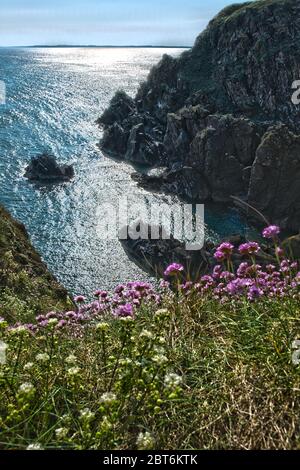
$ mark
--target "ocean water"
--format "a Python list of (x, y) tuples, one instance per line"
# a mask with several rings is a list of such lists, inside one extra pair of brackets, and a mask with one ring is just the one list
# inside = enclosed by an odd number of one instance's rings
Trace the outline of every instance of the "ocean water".
[[(166, 53), (178, 55), (181, 49), (150, 49), (41, 48), (37, 49), (0, 49), (0, 79), (6, 83), (7, 104), (0, 106), (0, 202), (17, 218), (25, 224), (32, 241), (52, 272), (71, 292), (88, 294), (98, 287), (110, 289), (120, 282), (136, 279), (150, 279), (147, 275), (128, 259), (118, 240), (103, 240), (99, 233), (99, 207), (108, 202), (116, 206), (121, 197), (130, 195), (131, 203), (142, 198), (149, 202), (149, 197), (165, 198), (162, 196), (151, 196), (141, 189), (137, 188), (130, 176), (133, 170), (131, 166), (110, 160), (103, 156), (97, 145), (101, 137), (101, 132), (95, 123), (116, 91), (121, 88), (133, 97), (140, 82), (145, 79), (151, 67)], [(32, 157), (44, 150), (57, 156), (59, 163), (74, 164), (76, 176), (72, 182), (49, 187), (37, 187), (27, 181), (23, 176), (26, 165)], [(217, 211), (207, 210), (205, 214), (209, 238), (245, 231), (246, 227), (235, 211)]]

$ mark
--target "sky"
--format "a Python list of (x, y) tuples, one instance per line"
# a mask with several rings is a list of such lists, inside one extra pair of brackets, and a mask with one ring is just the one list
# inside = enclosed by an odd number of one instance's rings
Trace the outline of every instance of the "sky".
[(219, 10), (232, 3), (240, 3), (241, 0), (106, 0), (0, 0), (0, 46), (45, 45), (55, 45), (62, 44), (73, 45), (77, 44), (86, 45), (138, 45), (191, 46), (199, 33), (204, 29), (208, 22)]

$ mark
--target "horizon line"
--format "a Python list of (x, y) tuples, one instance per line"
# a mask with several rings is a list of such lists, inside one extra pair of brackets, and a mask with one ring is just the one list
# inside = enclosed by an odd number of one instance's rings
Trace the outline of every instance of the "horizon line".
[(0, 46), (0, 48), (180, 48), (184, 48), (189, 49), (193, 47), (192, 45), (188, 46), (178, 45), (110, 45), (112, 44), (104, 45), (93, 45), (95, 44), (87, 45), (80, 44), (72, 45), (63, 44), (51, 45), (42, 45), (36, 44), (38, 45), (14, 45)]

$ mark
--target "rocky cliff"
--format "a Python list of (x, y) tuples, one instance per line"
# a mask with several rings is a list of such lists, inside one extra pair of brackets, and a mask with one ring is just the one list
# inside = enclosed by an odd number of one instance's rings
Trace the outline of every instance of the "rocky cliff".
[(300, 2), (293, 0), (262, 0), (228, 6), (214, 18), (196, 40), (194, 47), (176, 59), (165, 55), (159, 64), (152, 69), (146, 82), (141, 85), (135, 98), (131, 98), (121, 91), (112, 99), (111, 104), (98, 121), (104, 130), (101, 146), (106, 153), (125, 160), (155, 166), (165, 166), (166, 170), (161, 181), (165, 190), (173, 191), (192, 200), (202, 201), (231, 202), (231, 196), (238, 196), (254, 206), (273, 222), (279, 223), (286, 229), (298, 231), (300, 227), (300, 186), (298, 178), (300, 171), (299, 135), (300, 129), (300, 106), (292, 103), (292, 83), (300, 78)]
[(12, 218), (3, 207), (0, 206), (0, 317), (3, 317), (10, 322), (21, 321), (31, 321), (35, 314), (50, 312), (50, 310), (63, 310), (71, 307), (72, 304), (65, 289), (61, 287), (54, 277), (50, 273), (38, 254), (32, 246), (24, 226)]

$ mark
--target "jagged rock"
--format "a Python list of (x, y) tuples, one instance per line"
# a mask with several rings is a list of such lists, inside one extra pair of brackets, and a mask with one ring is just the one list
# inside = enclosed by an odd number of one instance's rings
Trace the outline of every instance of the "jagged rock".
[(125, 154), (127, 150), (127, 144), (129, 136), (129, 131), (124, 129), (120, 123), (116, 122), (104, 130), (104, 132), (101, 144), (101, 148), (107, 153), (114, 156), (119, 157), (123, 154)]
[[(162, 277), (165, 269), (170, 264), (174, 262), (181, 263), (191, 279), (196, 279), (200, 275), (208, 272), (215, 263), (212, 254), (207, 249), (213, 246), (209, 241), (202, 250), (192, 251), (186, 250), (185, 243), (175, 239), (171, 234), (167, 234), (162, 227), (149, 226), (141, 221), (138, 221), (128, 226), (123, 227), (120, 232), (120, 240), (124, 249), (131, 259), (140, 267), (147, 272), (157, 277)], [(132, 229), (142, 234), (142, 238), (134, 239), (127, 235)], [(151, 230), (159, 233), (159, 239), (151, 239)]]
[(247, 119), (239, 118), (235, 118), (231, 115), (219, 116), (217, 115), (207, 116), (207, 126), (201, 131), (197, 133), (191, 144), (190, 160), (202, 173), (208, 184), (211, 189), (211, 197), (214, 202), (226, 202), (230, 200), (231, 195), (239, 195), (247, 192), (247, 187), (244, 178), (244, 168), (252, 164), (255, 157), (255, 151), (260, 141), (260, 139), (257, 127)]
[[(164, 271), (168, 265), (174, 262), (182, 264), (185, 269), (185, 278), (191, 280), (198, 280), (200, 276), (211, 272), (214, 266), (218, 264), (214, 257), (214, 253), (216, 249), (216, 245), (210, 241), (205, 241), (204, 245), (201, 249), (193, 251), (187, 250), (184, 242), (176, 239), (161, 226), (150, 226), (139, 219), (128, 226), (124, 226), (120, 231), (119, 236), (120, 241), (124, 249), (131, 259), (142, 269), (150, 274), (159, 278), (163, 277)], [(237, 252), (238, 246), (246, 241), (245, 237), (239, 234), (234, 234), (227, 239), (235, 248), (235, 252), (232, 258), (233, 265), (235, 270), (245, 258)], [(262, 267), (275, 261), (274, 254), (268, 245), (261, 245), (262, 249), (256, 256), (256, 260)]]
[(33, 158), (30, 163), (27, 167), (25, 173), (25, 177), (32, 181), (41, 182), (52, 183), (56, 182), (69, 181), (74, 177), (74, 170), (72, 166), (68, 165), (58, 165), (54, 156), (46, 154), (42, 154)]
[(117, 122), (121, 122), (125, 119), (130, 115), (134, 114), (136, 112), (136, 108), (135, 101), (124, 92), (119, 90), (112, 99), (110, 103), (110, 107), (104, 111), (101, 117), (97, 120), (97, 124), (101, 126), (107, 126), (112, 125)]
[(300, 188), (299, 184), (300, 178), (300, 135), (296, 135), (289, 130), (286, 126), (280, 125), (269, 129), (264, 136), (260, 145), (256, 153), (256, 157), (251, 171), (248, 200), (250, 204), (255, 206), (259, 210), (274, 223), (279, 223), (282, 228), (287, 228), (294, 231), (298, 231), (300, 227)]
[[(292, 83), (300, 77), (300, 3), (293, 0), (263, 0), (229, 6), (220, 12), (197, 38), (194, 47), (177, 58), (166, 56), (152, 69), (146, 82), (142, 84), (134, 100), (118, 95), (100, 121), (104, 124), (105, 130), (102, 147), (113, 149), (123, 159), (155, 165), (167, 165), (169, 169), (162, 181), (161, 189), (173, 191), (186, 198), (230, 203), (232, 195), (246, 200), (249, 195), (249, 202), (255, 207), (266, 212), (266, 216), (289, 230), (298, 230), (300, 223), (300, 187), (296, 181), (298, 177), (297, 145), (293, 142), (293, 172), (287, 166), (287, 156), (283, 156), (279, 178), (277, 168), (268, 167), (262, 154), (270, 138), (268, 128), (283, 123), (294, 133), (298, 132), (300, 121), (300, 107), (292, 103)], [(278, 151), (287, 153), (288, 140), (281, 132), (276, 144), (272, 143), (272, 149), (277, 155), (274, 161), (280, 159)], [(115, 122), (124, 130), (126, 138), (120, 131), (120, 144), (117, 149)], [(279, 191), (274, 199), (275, 192), (273, 179), (278, 181)], [(265, 177), (267, 186), (265, 201), (264, 192)], [(284, 187), (289, 194), (283, 197)], [(158, 180), (150, 182), (158, 186)], [(267, 166), (272, 177), (267, 175)], [(156, 145), (160, 152), (154, 151)]]
[(162, 144), (154, 140), (152, 136), (146, 132), (144, 124), (140, 123), (132, 128), (128, 140), (127, 147), (127, 151), (125, 156), (125, 160), (129, 160), (131, 162), (148, 165), (152, 165), (160, 161), (163, 151)]

